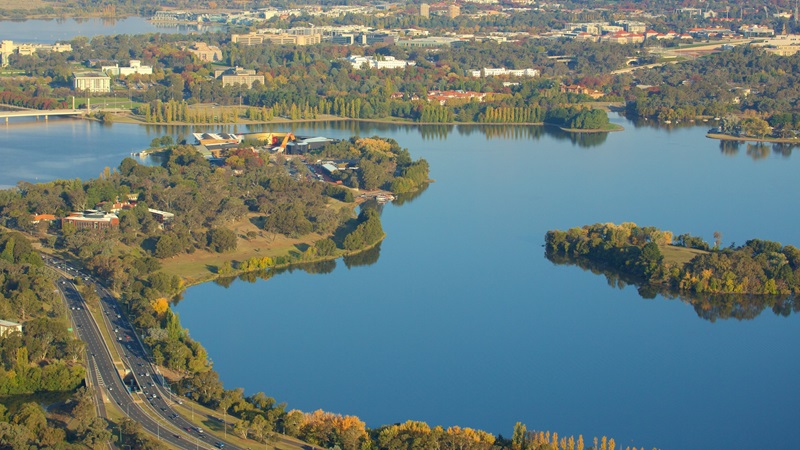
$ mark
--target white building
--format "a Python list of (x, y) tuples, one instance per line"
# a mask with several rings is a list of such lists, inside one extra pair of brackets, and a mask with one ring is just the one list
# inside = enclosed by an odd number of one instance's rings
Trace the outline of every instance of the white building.
[(103, 73), (94, 71), (85, 71), (83, 72), (74, 72), (73, 75), (74, 79), (73, 84), (73, 89), (76, 91), (88, 91), (94, 93), (104, 93), (111, 92), (110, 81), (110, 77)]
[(125, 76), (133, 74), (140, 74), (149, 75), (153, 73), (153, 68), (150, 66), (142, 65), (140, 60), (131, 60), (129, 67), (121, 67), (117, 64), (113, 66), (102, 66), (101, 69), (104, 73), (117, 76)]
[(369, 68), (386, 69), (391, 69), (404, 68), (415, 65), (414, 61), (399, 60), (391, 56), (387, 56), (376, 58), (372, 56), (365, 56), (351, 55), (350, 57), (346, 58), (354, 67), (359, 68), (366, 64)]
[(4, 337), (14, 332), (22, 332), (22, 326), (21, 324), (4, 320), (0, 320), (0, 337)]
[(475, 78), (495, 76), (507, 76), (530, 77), (535, 77), (540, 75), (540, 70), (531, 68), (515, 70), (503, 68), (482, 68), (484, 69), (470, 71), (470, 75)]

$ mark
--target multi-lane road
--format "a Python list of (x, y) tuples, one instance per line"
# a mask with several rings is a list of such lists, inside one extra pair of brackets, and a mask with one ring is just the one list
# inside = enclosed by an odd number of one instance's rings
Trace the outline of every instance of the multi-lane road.
[[(207, 434), (173, 410), (173, 404), (183, 401), (171, 393), (168, 387), (163, 385), (164, 378), (157, 375), (144, 348), (127, 319), (122, 313), (116, 300), (104, 287), (98, 284), (88, 275), (60, 260), (46, 258), (47, 263), (62, 274), (56, 282), (65, 299), (79, 338), (85, 342), (89, 369), (102, 397), (117, 404), (121, 411), (158, 439), (178, 448), (192, 449), (205, 448), (237, 448), (234, 444)], [(81, 277), (86, 284), (94, 287), (99, 294), (103, 323), (96, 323), (83, 298), (72, 281), (72, 277)], [(115, 348), (123, 366), (115, 365), (111, 352), (100, 331), (101, 326), (106, 327), (110, 335), (116, 337)], [(123, 379), (126, 372), (130, 374)]]

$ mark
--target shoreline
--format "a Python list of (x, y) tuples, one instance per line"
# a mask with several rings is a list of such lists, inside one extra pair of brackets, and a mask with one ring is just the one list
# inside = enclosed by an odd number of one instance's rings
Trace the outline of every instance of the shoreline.
[(493, 123), (471, 122), (417, 122), (400, 119), (396, 120), (382, 119), (365, 119), (334, 116), (312, 119), (287, 119), (279, 118), (268, 121), (256, 121), (246, 120), (238, 122), (195, 123), (183, 122), (157, 123), (144, 122), (128, 115), (115, 115), (111, 123), (121, 123), (151, 126), (213, 126), (260, 125), (306, 123), (330, 122), (335, 121), (347, 121), (395, 125), (416, 126), (424, 125), (433, 126), (439, 125), (454, 126), (462, 125), (479, 126), (544, 126), (555, 127), (565, 132), (574, 133), (603, 133), (625, 131), (624, 127), (614, 124), (612, 129), (571, 129), (562, 127), (558, 125), (544, 122), (513, 122)]
[(761, 143), (783, 143), (796, 144), (800, 145), (800, 138), (765, 138), (743, 137), (720, 133), (707, 133), (705, 138), (716, 139), (722, 141), (752, 142)]

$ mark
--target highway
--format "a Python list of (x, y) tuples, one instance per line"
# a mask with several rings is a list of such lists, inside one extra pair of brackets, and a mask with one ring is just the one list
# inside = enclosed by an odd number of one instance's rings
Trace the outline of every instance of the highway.
[[(43, 254), (44, 261), (61, 275), (56, 282), (66, 302), (79, 338), (85, 342), (89, 365), (88, 372), (96, 384), (100, 396), (116, 403), (124, 414), (140, 424), (151, 435), (177, 448), (190, 449), (203, 449), (222, 448), (235, 450), (240, 448), (228, 440), (205, 433), (174, 410), (173, 406), (184, 401), (181, 397), (173, 394), (151, 361), (139, 337), (121, 310), (116, 298), (108, 290), (89, 275), (61, 260)], [(98, 324), (87, 308), (84, 300), (70, 277), (80, 277), (84, 283), (94, 287), (99, 296), (103, 323)], [(135, 389), (131, 392), (115, 366), (111, 353), (100, 331), (99, 326), (104, 326), (110, 335), (117, 339), (113, 344), (124, 365), (130, 372)], [(303, 450), (325, 450), (318, 447), (278, 434), (271, 446), (278, 442)], [(207, 421), (224, 422), (218, 417), (198, 413), (192, 414)], [(98, 409), (101, 415), (105, 414), (104, 404), (98, 403)], [(234, 424), (226, 423), (227, 430), (232, 431)], [(116, 446), (122, 449), (126, 443), (122, 442)]]
[[(172, 409), (174, 402), (181, 400), (162, 385), (163, 378), (157, 375), (141, 343), (136, 336), (130, 324), (120, 310), (115, 298), (103, 287), (94, 283), (90, 276), (61, 261), (46, 257), (47, 263), (62, 274), (57, 281), (58, 287), (64, 297), (78, 336), (85, 343), (90, 372), (96, 372), (95, 378), (100, 395), (116, 403), (122, 412), (141, 425), (149, 433), (158, 439), (178, 448), (192, 449), (222, 447), (236, 449), (235, 445), (202, 432)], [(82, 277), (86, 283), (94, 286), (101, 298), (101, 306), (104, 323), (97, 325), (72, 280), (63, 274)], [(140, 386), (131, 393), (117, 370), (98, 326), (107, 326), (111, 335), (117, 335), (116, 348), (126, 367), (131, 371), (135, 386)]]

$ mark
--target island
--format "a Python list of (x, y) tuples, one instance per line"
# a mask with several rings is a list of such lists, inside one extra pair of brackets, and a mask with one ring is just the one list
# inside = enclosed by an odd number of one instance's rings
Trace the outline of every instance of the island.
[[(759, 239), (748, 240), (744, 245), (721, 247), (721, 233), (716, 232), (713, 247), (698, 237), (687, 234), (675, 236), (670, 232), (647, 226), (642, 228), (631, 222), (618, 224), (610, 223), (587, 225), (566, 230), (550, 230), (545, 235), (546, 258), (557, 264), (572, 264), (606, 275), (612, 285), (636, 284), (642, 296), (649, 299), (660, 293), (668, 298), (679, 297), (698, 307), (698, 313), (706, 318), (726, 317), (751, 318), (767, 307), (772, 307), (777, 314), (787, 314), (798, 310), (792, 300), (800, 289), (800, 250), (793, 246)], [(723, 304), (717, 314), (707, 314), (714, 303)]]

